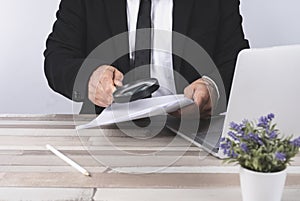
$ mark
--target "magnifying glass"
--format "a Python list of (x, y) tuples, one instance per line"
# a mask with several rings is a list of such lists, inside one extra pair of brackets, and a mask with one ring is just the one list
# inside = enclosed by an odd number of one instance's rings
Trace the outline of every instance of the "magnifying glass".
[(121, 87), (118, 87), (116, 91), (113, 93), (114, 101), (114, 102), (119, 103), (124, 103), (133, 101), (137, 100), (151, 97), (151, 94), (155, 92), (159, 87), (159, 84), (157, 79), (153, 78), (146, 78), (148, 79), (143, 79), (132, 82)]

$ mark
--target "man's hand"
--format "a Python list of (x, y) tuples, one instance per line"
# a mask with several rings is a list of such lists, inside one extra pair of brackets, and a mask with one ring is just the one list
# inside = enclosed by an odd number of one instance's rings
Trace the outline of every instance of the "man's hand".
[(122, 86), (123, 74), (113, 66), (104, 65), (99, 67), (95, 70), (90, 78), (88, 86), (88, 97), (92, 103), (101, 107), (108, 107), (113, 101), (113, 93), (116, 89), (116, 86)]
[(202, 78), (200, 78), (185, 88), (184, 93), (185, 96), (193, 100), (195, 104), (182, 109), (179, 112), (180, 115), (188, 118), (189, 116), (192, 117), (197, 117), (198, 115), (193, 113), (197, 112), (200, 112), (200, 117), (203, 118), (209, 118), (212, 114), (212, 110), (215, 105), (216, 105), (217, 99), (217, 93), (212, 85)]

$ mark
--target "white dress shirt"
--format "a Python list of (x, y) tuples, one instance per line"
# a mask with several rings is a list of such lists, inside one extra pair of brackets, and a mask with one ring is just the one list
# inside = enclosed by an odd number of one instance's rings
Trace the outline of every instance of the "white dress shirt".
[[(176, 90), (174, 76), (173, 68), (172, 45), (173, 17), (173, 0), (152, 0), (151, 17), (152, 27), (154, 30), (152, 33), (152, 45), (153, 49), (151, 53), (151, 65), (150, 74), (152, 78), (157, 78), (159, 83), (161, 87), (152, 96), (160, 96), (165, 95), (176, 94)], [(134, 59), (135, 44), (136, 36), (136, 30), (138, 14), (139, 10), (140, 0), (127, 0), (127, 16), (129, 36), (129, 43), (130, 59)], [(217, 93), (217, 101), (220, 96), (217, 86), (213, 80), (206, 76), (202, 77), (210, 84), (212, 84)], [(160, 32), (155, 30), (163, 30), (163, 35), (159, 34)], [(157, 50), (162, 48), (164, 51)]]
[[(151, 65), (150, 74), (152, 78), (157, 78), (160, 85), (161, 86), (158, 91), (153, 94), (153, 96), (159, 96), (163, 95), (176, 94), (176, 90), (173, 71), (172, 48), (173, 12), (173, 0), (152, 0), (151, 19), (153, 31), (152, 34), (152, 45), (153, 49), (151, 53)], [(133, 53), (135, 50), (136, 30), (138, 14), (139, 10), (140, 0), (127, 0), (127, 9), (129, 36), (130, 59), (134, 59), (134, 55)], [(163, 30), (163, 37), (159, 32), (154, 30)], [(168, 51), (158, 51), (159, 47)]]

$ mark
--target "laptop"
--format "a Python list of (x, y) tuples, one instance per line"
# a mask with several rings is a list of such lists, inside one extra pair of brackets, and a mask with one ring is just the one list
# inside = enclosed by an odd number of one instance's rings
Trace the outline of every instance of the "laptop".
[(241, 51), (238, 56), (231, 92), (226, 114), (212, 117), (210, 120), (201, 120), (199, 128), (196, 132), (189, 128), (189, 126), (179, 129), (180, 120), (169, 116), (166, 127), (197, 146), (207, 151), (214, 156), (221, 158), (225, 157), (221, 149), (219, 149), (219, 142), (222, 137), (226, 137), (229, 130), (229, 126), (230, 122), (241, 122), (245, 119), (251, 120), (257, 120), (260, 116), (264, 116), (270, 113), (274, 113), (277, 126), (281, 133), (289, 135), (300, 136), (300, 128), (298, 119), (300, 114), (300, 45), (295, 45), (291, 46), (285, 46), (256, 49), (249, 49)]

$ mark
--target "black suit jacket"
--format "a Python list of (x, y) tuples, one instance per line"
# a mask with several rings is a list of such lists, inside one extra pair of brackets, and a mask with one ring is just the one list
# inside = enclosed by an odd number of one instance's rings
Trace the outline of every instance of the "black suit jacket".
[[(127, 31), (126, 0), (62, 0), (57, 15), (57, 20), (54, 25), (53, 30), (47, 41), (47, 48), (44, 53), (45, 57), (45, 73), (50, 87), (55, 91), (74, 101), (84, 101), (81, 113), (95, 113), (95, 108), (97, 113), (101, 112), (102, 108), (96, 107), (88, 100), (87, 93), (87, 84), (90, 76), (97, 67), (103, 64), (107, 64), (100, 58), (102, 57), (84, 62), (87, 56), (100, 44), (116, 35)], [(187, 36), (202, 46), (215, 63), (222, 78), (223, 83), (217, 83), (220, 89), (224, 83), (224, 91), (221, 90), (221, 101), (228, 98), (230, 90), (237, 56), (239, 51), (248, 47), (248, 41), (245, 40), (241, 24), (242, 20), (239, 11), (239, 0), (174, 0), (173, 21), (173, 29), (174, 31)], [(174, 69), (187, 79), (189, 83), (201, 77), (186, 61), (173, 55), (173, 61)], [(125, 55), (111, 64), (118, 68), (121, 72), (125, 73), (130, 70), (129, 60), (129, 56)], [(121, 46), (128, 49), (128, 40), (111, 48), (117, 48)], [(177, 91), (180, 93), (184, 89), (178, 85)], [(225, 106), (221, 104), (219, 111), (225, 110)], [(83, 69), (84, 73), (80, 73), (80, 76), (76, 78), (78, 72)], [(213, 72), (211, 77), (214, 78)]]

